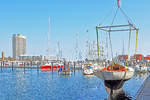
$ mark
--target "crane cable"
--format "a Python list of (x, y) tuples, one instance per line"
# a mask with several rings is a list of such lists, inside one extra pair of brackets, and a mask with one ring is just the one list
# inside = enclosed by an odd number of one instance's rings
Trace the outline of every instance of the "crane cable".
[(125, 12), (124, 12), (122, 8), (120, 8), (120, 10), (128, 22), (129, 24), (133, 24), (134, 26), (133, 20), (132, 22), (131, 18), (129, 18)]
[[(130, 26), (129, 34), (128, 47), (128, 57), (129, 55), (130, 44), (131, 38), (132, 28)], [(120, 87), (123, 82), (123, 80), (124, 80), (126, 76), (127, 68), (125, 68), (125, 72), (123, 77), (122, 80), (121, 80), (119, 85), (117, 86)], [(126, 65), (128, 68), (128, 58), (126, 61)]]
[[(130, 21), (131, 23), (132, 21), (125, 13), (120, 7), (119, 5), (118, 7), (112, 22), (111, 25), (113, 24), (119, 9), (120, 9), (120, 10), (123, 14), (127, 20), (130, 25)], [(131, 35), (132, 29), (130, 26), (129, 35), (128, 48), (128, 56), (129, 54), (130, 45)], [(125, 72), (123, 77), (118, 86), (119, 88), (120, 86), (123, 82), (124, 78), (125, 80), (127, 70), (125, 67)], [(109, 36), (111, 49), (112, 56), (112, 60), (114, 63), (113, 59), (113, 55), (112, 46), (111, 39), (110, 30), (109, 32)], [(136, 31), (136, 42), (135, 55), (136, 53), (137, 47), (137, 43), (138, 31)], [(128, 68), (128, 59), (126, 62), (127, 65), (126, 65)], [(110, 29), (111, 31), (111, 28)]]
[(137, 47), (138, 35), (138, 28), (136, 31), (136, 41), (135, 54), (135, 61), (136, 59)]
[[(112, 60), (112, 61), (114, 65), (113, 56), (113, 51), (111, 38), (111, 33), (110, 35), (111, 28), (109, 28), (109, 33), (108, 31), (110, 45), (111, 52)], [(119, 10), (119, 8), (117, 8), (116, 12), (113, 18), (111, 25), (113, 25), (114, 22), (116, 17)]]

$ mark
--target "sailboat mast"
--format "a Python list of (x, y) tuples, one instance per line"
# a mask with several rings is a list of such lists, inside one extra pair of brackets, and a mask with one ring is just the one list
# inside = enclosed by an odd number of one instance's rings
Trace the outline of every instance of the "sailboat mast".
[(99, 49), (99, 45), (98, 32), (98, 28), (96, 27), (97, 40), (97, 51), (98, 59), (98, 63), (100, 63), (100, 59), (99, 56), (100, 58), (99, 54), (100, 56), (99, 52), (100, 54)]
[(135, 61), (136, 59), (137, 48), (138, 38), (138, 28), (136, 31), (136, 40), (135, 53)]
[(50, 58), (50, 15), (48, 18), (48, 58)]
[(61, 59), (62, 55), (62, 54), (59, 41), (57, 41), (57, 54), (56, 55), (58, 60)]
[(89, 58), (90, 52), (90, 48), (88, 35), (88, 29), (86, 32), (86, 52), (85, 50), (87, 58), (88, 60)]
[(123, 49), (122, 54), (123, 56), (125, 53), (124, 42), (124, 38), (123, 40), (123, 48), (122, 51)]
[(78, 45), (79, 37), (79, 33), (77, 31), (76, 36), (76, 45), (75, 49), (76, 55), (76, 61), (80, 60), (79, 59), (79, 49)]

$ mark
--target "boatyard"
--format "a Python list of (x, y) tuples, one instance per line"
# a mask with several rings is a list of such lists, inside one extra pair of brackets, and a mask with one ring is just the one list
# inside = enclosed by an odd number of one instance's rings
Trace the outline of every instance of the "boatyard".
[[(1, 54), (0, 61), (0, 100), (149, 100), (150, 96), (150, 60), (149, 35), (149, 24), (147, 20), (150, 15), (146, 13), (149, 1), (144, 1), (148, 3), (134, 0), (129, 2), (129, 0), (117, 0), (111, 1), (105, 0), (95, 0), (95, 2), (88, 0), (85, 2), (79, 0), (75, 1), (37, 1), (35, 2), (26, 0), (21, 2), (17, 1), (10, 6), (7, 1), (1, 3), (10, 9), (3, 9), (5, 13), (1, 14), (5, 16), (0, 16), (0, 20), (3, 25), (1, 27), (0, 33), (3, 33), (0, 42), (1, 47), (0, 50)], [(106, 13), (110, 8), (110, 11), (107, 15)], [(9, 15), (11, 17), (4, 18)], [(25, 34), (18, 33), (19, 31)], [(142, 3), (145, 6), (141, 6)], [(13, 18), (18, 20), (11, 19)]]

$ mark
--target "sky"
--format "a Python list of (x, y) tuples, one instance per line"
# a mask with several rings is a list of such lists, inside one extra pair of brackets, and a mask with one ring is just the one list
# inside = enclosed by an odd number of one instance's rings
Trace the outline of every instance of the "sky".
[[(6, 56), (12, 56), (12, 34), (16, 34), (20, 33), (27, 37), (27, 55), (43, 55), (47, 54), (47, 44), (48, 20), (48, 16), (50, 16), (50, 51), (53, 56), (56, 52), (57, 42), (59, 41), (62, 49), (63, 55), (71, 59), (74, 55), (75, 51), (76, 33), (79, 33), (79, 50), (83, 52), (87, 50), (85, 45), (86, 39), (86, 30), (89, 29), (88, 36), (90, 41), (96, 40), (96, 34), (95, 29), (96, 25), (100, 24), (102, 20), (106, 17), (110, 17), (109, 20), (113, 18), (108, 14), (114, 14), (117, 7), (117, 0), (0, 0), (0, 52), (4, 51)], [(122, 0), (121, 7), (126, 13), (133, 21), (134, 23), (139, 29), (138, 53), (142, 53), (142, 54), (146, 55), (150, 54), (150, 49), (149, 40), (150, 36), (149, 31), (150, 24), (149, 20), (150, 16), (150, 5), (149, 7), (150, 1), (148, 0)], [(122, 38), (127, 45), (126, 33), (122, 36), (117, 34), (112, 36), (114, 52), (115, 51), (120, 53), (122, 50)], [(119, 22), (122, 22), (122, 17), (118, 16), (116, 20)], [(131, 50), (135, 47), (132, 44)], [(118, 44), (120, 49), (114, 49), (118, 47)], [(134, 45), (134, 37), (133, 39), (133, 43)], [(105, 25), (105, 22), (102, 24)], [(107, 20), (106, 23), (107, 25)]]

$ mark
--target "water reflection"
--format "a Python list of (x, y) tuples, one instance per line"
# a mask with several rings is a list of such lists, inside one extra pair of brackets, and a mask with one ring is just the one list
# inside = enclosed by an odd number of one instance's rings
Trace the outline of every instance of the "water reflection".
[(135, 73), (134, 78), (137, 80), (139, 80), (142, 81), (140, 80), (144, 81), (147, 77), (149, 73), (137, 73), (139, 72)]

